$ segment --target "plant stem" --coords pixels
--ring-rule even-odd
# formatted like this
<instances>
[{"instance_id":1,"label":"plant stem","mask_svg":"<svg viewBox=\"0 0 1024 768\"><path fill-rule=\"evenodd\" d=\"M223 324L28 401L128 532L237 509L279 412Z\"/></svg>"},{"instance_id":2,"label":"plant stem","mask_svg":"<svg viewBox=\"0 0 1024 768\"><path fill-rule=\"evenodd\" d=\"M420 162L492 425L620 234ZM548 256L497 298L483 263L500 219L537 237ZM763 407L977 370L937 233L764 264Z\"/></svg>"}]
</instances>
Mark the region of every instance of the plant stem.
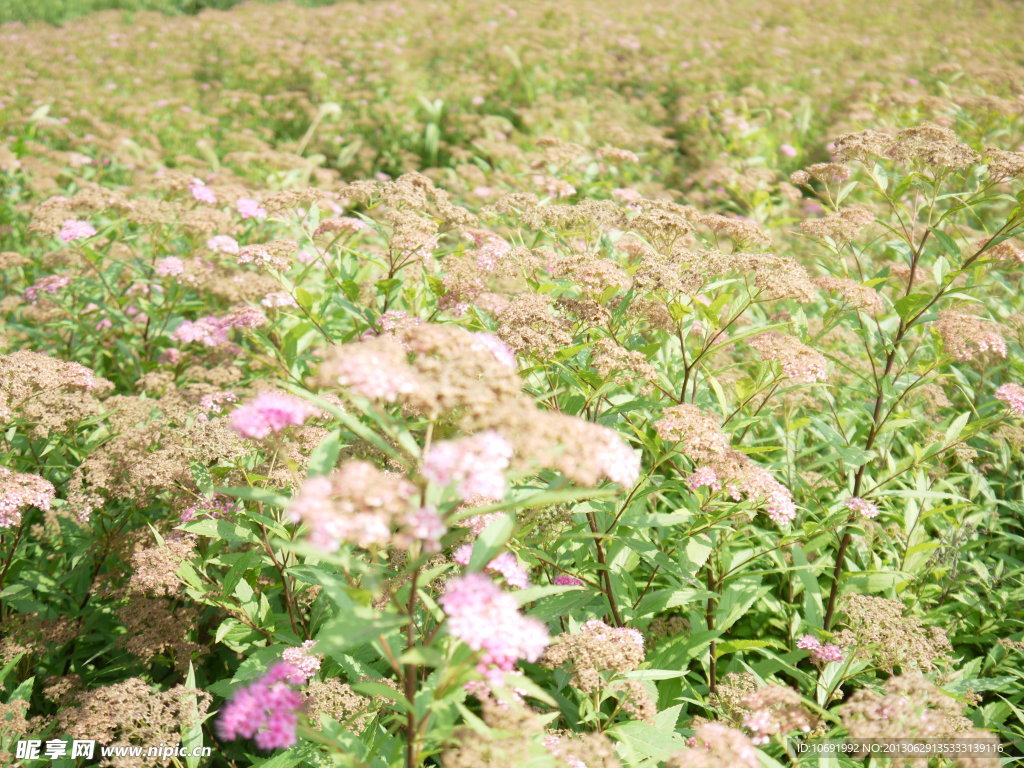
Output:
<instances>
[{"instance_id":1,"label":"plant stem","mask_svg":"<svg viewBox=\"0 0 1024 768\"><path fill-rule=\"evenodd\" d=\"M711 694L717 694L717 663L716 656L717 644L713 638L709 645L708 683ZM711 632L715 632L715 613L717 605L717 597L713 595L707 599L706 610L706 628ZM707 584L709 592L714 593L717 587L714 564L714 556L712 555L707 564Z\"/></svg>"},{"instance_id":2,"label":"plant stem","mask_svg":"<svg viewBox=\"0 0 1024 768\"><path fill-rule=\"evenodd\" d=\"M601 575L605 593L607 598L612 616L616 627L623 627L624 623L619 612L612 587L611 579L606 557L601 542L601 534L598 527L595 513L588 511L587 516L589 527L595 536L596 556L601 568Z\"/></svg>"}]
</instances>

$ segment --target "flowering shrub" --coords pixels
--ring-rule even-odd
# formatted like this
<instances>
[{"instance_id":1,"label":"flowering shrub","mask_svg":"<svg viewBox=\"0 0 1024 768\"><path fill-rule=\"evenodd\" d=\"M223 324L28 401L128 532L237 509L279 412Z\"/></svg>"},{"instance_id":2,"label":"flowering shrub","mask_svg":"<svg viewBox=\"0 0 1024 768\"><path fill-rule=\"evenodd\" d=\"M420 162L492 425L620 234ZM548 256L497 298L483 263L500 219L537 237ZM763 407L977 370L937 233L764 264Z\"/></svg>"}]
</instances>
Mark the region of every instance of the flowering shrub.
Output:
<instances>
[{"instance_id":1,"label":"flowering shrub","mask_svg":"<svg viewBox=\"0 0 1024 768\"><path fill-rule=\"evenodd\" d=\"M874 2L832 4L827 22L786 0L716 5L535 4L341 3L315 9L263 4L187 17L92 15L60 27L2 26L0 304L0 755L13 762L19 740L90 738L107 745L214 746L211 758L185 757L185 765L628 768L805 765L791 741L811 737L999 739L1007 756L1024 751L1020 448L1024 447L1024 307L1017 287L1024 264L1024 71L1015 63L1021 8L993 0L966 24L944 0L911 19ZM102 759L110 765L182 764L163 757ZM665 29L702 29L684 41Z\"/></svg>"}]
</instances>

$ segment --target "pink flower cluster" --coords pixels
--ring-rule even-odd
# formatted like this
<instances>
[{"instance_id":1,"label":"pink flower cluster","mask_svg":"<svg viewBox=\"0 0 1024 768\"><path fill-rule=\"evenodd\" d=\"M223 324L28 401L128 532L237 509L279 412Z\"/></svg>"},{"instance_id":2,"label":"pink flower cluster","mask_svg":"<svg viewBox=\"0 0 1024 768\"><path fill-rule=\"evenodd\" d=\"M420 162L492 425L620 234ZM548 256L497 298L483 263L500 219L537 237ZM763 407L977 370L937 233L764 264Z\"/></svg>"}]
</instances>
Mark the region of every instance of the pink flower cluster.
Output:
<instances>
[{"instance_id":1,"label":"pink flower cluster","mask_svg":"<svg viewBox=\"0 0 1024 768\"><path fill-rule=\"evenodd\" d=\"M365 548L392 543L397 546L408 546L415 529L427 531L431 542L436 542L438 521L426 522L423 516L410 517L410 501L415 495L416 487L399 475L382 471L365 461L351 459L327 476L314 476L306 479L293 498L289 508L289 519L308 525L310 543L327 551L335 551L344 540ZM405 526L404 534L392 540L392 529Z\"/></svg>"},{"instance_id":2,"label":"pink flower cluster","mask_svg":"<svg viewBox=\"0 0 1024 768\"><path fill-rule=\"evenodd\" d=\"M713 493L722 490L722 485L715 470L709 466L703 466L698 468L691 474L687 480L687 485L690 490L694 491L702 487L708 487Z\"/></svg>"},{"instance_id":3,"label":"pink flower cluster","mask_svg":"<svg viewBox=\"0 0 1024 768\"><path fill-rule=\"evenodd\" d=\"M194 199L200 202L211 204L216 204L217 200L216 196L212 190L200 179L194 178L188 188Z\"/></svg>"},{"instance_id":4,"label":"pink flower cluster","mask_svg":"<svg viewBox=\"0 0 1024 768\"><path fill-rule=\"evenodd\" d=\"M49 510L55 495L55 488L50 482L37 475L14 472L4 467L0 467L0 529L14 527L21 522L21 507L32 506L42 510Z\"/></svg>"},{"instance_id":5,"label":"pink flower cluster","mask_svg":"<svg viewBox=\"0 0 1024 768\"><path fill-rule=\"evenodd\" d=\"M94 236L97 232L96 228L88 222L80 220L73 220L69 219L64 222L58 236L63 242L69 242Z\"/></svg>"},{"instance_id":6,"label":"pink flower cluster","mask_svg":"<svg viewBox=\"0 0 1024 768\"><path fill-rule=\"evenodd\" d=\"M503 552L489 562L484 568L488 572L500 574L509 586L524 589L529 586L529 576L526 570L511 552ZM470 543L458 548L453 554L453 560L463 566L468 566L470 561L473 547Z\"/></svg>"},{"instance_id":7,"label":"pink flower cluster","mask_svg":"<svg viewBox=\"0 0 1024 768\"><path fill-rule=\"evenodd\" d=\"M859 497L851 497L844 502L844 506L851 510L859 513L863 518L870 519L877 517L880 512L879 508L873 503Z\"/></svg>"},{"instance_id":8,"label":"pink flower cluster","mask_svg":"<svg viewBox=\"0 0 1024 768\"><path fill-rule=\"evenodd\" d=\"M172 340L184 343L198 343L210 347L216 347L228 344L228 332L233 328L255 328L266 324L267 318L263 313L253 307L244 307L223 316L209 316L193 321L183 321L171 334Z\"/></svg>"},{"instance_id":9,"label":"pink flower cluster","mask_svg":"<svg viewBox=\"0 0 1024 768\"><path fill-rule=\"evenodd\" d=\"M406 515L405 526L406 537L400 541L406 549L415 541L420 541L425 552L436 553L441 550L441 539L448 530L443 520L433 507L422 507Z\"/></svg>"},{"instance_id":10,"label":"pink flower cluster","mask_svg":"<svg viewBox=\"0 0 1024 768\"><path fill-rule=\"evenodd\" d=\"M554 577L553 582L554 585L563 586L584 586L585 582L575 577L564 574L560 574Z\"/></svg>"},{"instance_id":11,"label":"pink flower cluster","mask_svg":"<svg viewBox=\"0 0 1024 768\"><path fill-rule=\"evenodd\" d=\"M422 473L429 481L445 486L455 484L458 496L463 499L474 497L496 501L504 498L506 487L504 472L508 467L513 454L513 448L503 437L492 429L467 437L439 442L430 447L424 456Z\"/></svg>"},{"instance_id":12,"label":"pink flower cluster","mask_svg":"<svg viewBox=\"0 0 1024 768\"><path fill-rule=\"evenodd\" d=\"M155 274L162 277L167 276L180 276L184 271L184 263L181 258L173 256L169 256L157 261L155 269Z\"/></svg>"},{"instance_id":13,"label":"pink flower cluster","mask_svg":"<svg viewBox=\"0 0 1024 768\"><path fill-rule=\"evenodd\" d=\"M315 654L311 651L317 643L313 640L307 640L301 646L289 648L282 652L282 660L293 668L302 678L303 683L313 676L319 671L321 666L322 654Z\"/></svg>"},{"instance_id":14,"label":"pink flower cluster","mask_svg":"<svg viewBox=\"0 0 1024 768\"><path fill-rule=\"evenodd\" d=\"M691 490L707 486L713 491L725 490L733 501L745 500L762 505L769 518L780 525L788 525L796 518L797 507L789 490L775 479L768 470L758 465L745 455L735 451L728 451L713 458L709 464L697 468L686 481Z\"/></svg>"},{"instance_id":15,"label":"pink flower cluster","mask_svg":"<svg viewBox=\"0 0 1024 768\"><path fill-rule=\"evenodd\" d=\"M291 686L303 684L308 676L285 661L276 664L261 678L237 691L223 709L217 724L218 736L225 741L240 738L254 738L257 746L264 749L288 748L296 743L297 714L303 704L303 696Z\"/></svg>"},{"instance_id":16,"label":"pink flower cluster","mask_svg":"<svg viewBox=\"0 0 1024 768\"><path fill-rule=\"evenodd\" d=\"M599 640L601 644L605 644L609 646L620 645L633 645L643 652L644 646L643 634L635 628L623 627L612 627L597 619L592 619L583 623L580 630Z\"/></svg>"},{"instance_id":17,"label":"pink flower cluster","mask_svg":"<svg viewBox=\"0 0 1024 768\"><path fill-rule=\"evenodd\" d=\"M265 219L267 216L267 212L264 208L260 206L257 200L246 197L239 197L236 202L236 208L243 219L255 218L256 219Z\"/></svg>"},{"instance_id":18,"label":"pink flower cluster","mask_svg":"<svg viewBox=\"0 0 1024 768\"><path fill-rule=\"evenodd\" d=\"M72 278L62 275L48 275L36 281L24 291L24 298L30 302L35 303L41 293L50 294L56 294L72 282Z\"/></svg>"},{"instance_id":19,"label":"pink flower cluster","mask_svg":"<svg viewBox=\"0 0 1024 768\"><path fill-rule=\"evenodd\" d=\"M797 648L810 651L813 658L820 661L827 662L842 662L845 658L841 648L834 644L823 644L816 638L812 635L803 635L797 643Z\"/></svg>"},{"instance_id":20,"label":"pink flower cluster","mask_svg":"<svg viewBox=\"0 0 1024 768\"><path fill-rule=\"evenodd\" d=\"M231 519L240 508L240 504L236 499L220 494L216 494L209 500L183 509L180 514L180 522L186 523L197 520L201 511L208 517L214 519Z\"/></svg>"},{"instance_id":21,"label":"pink flower cluster","mask_svg":"<svg viewBox=\"0 0 1024 768\"><path fill-rule=\"evenodd\" d=\"M501 237L485 230L470 230L464 234L472 239L477 247L474 253L476 257L476 264L478 269L485 272L491 272L497 267L498 263L510 253L511 245Z\"/></svg>"},{"instance_id":22,"label":"pink flower cluster","mask_svg":"<svg viewBox=\"0 0 1024 768\"><path fill-rule=\"evenodd\" d=\"M291 294L285 291L275 291L267 294L261 299L260 304L267 308L299 307L299 306Z\"/></svg>"},{"instance_id":23,"label":"pink flower cluster","mask_svg":"<svg viewBox=\"0 0 1024 768\"><path fill-rule=\"evenodd\" d=\"M209 249L217 252L234 255L238 253L240 248L238 242L232 237L225 235L217 235L207 240L206 244Z\"/></svg>"},{"instance_id":24,"label":"pink flower cluster","mask_svg":"<svg viewBox=\"0 0 1024 768\"><path fill-rule=\"evenodd\" d=\"M219 413L222 411L225 404L237 402L238 398L233 392L227 391L221 391L208 394L202 396L199 405L201 410L205 412Z\"/></svg>"},{"instance_id":25,"label":"pink flower cluster","mask_svg":"<svg viewBox=\"0 0 1024 768\"><path fill-rule=\"evenodd\" d=\"M499 362L513 369L517 369L517 363L515 354L508 345L496 336L487 332L480 331L472 333L473 339L470 345L471 349L488 352Z\"/></svg>"},{"instance_id":26,"label":"pink flower cluster","mask_svg":"<svg viewBox=\"0 0 1024 768\"><path fill-rule=\"evenodd\" d=\"M471 573L450 581L439 602L448 618L448 630L450 634L465 643L473 650L483 652L477 668L492 684L500 684L506 672L511 671L518 660L536 661L543 653L549 642L549 634L544 624L534 618L522 616L519 612L516 599L509 593L504 592L482 573Z\"/></svg>"},{"instance_id":27,"label":"pink flower cluster","mask_svg":"<svg viewBox=\"0 0 1024 768\"><path fill-rule=\"evenodd\" d=\"M997 388L995 393L995 397L1006 404L1009 409L1016 414L1020 415L1024 415L1024 387L1015 383L1006 383Z\"/></svg>"},{"instance_id":28,"label":"pink flower cluster","mask_svg":"<svg viewBox=\"0 0 1024 768\"><path fill-rule=\"evenodd\" d=\"M263 392L231 413L231 426L242 436L261 440L274 432L279 432L289 426L298 426L304 424L305 420L320 413L319 409L301 398L281 392Z\"/></svg>"},{"instance_id":29,"label":"pink flower cluster","mask_svg":"<svg viewBox=\"0 0 1024 768\"><path fill-rule=\"evenodd\" d=\"M611 481L630 489L638 481L641 471L641 456L615 430L605 427L593 425L593 441L589 451L592 455L593 465L597 470Z\"/></svg>"},{"instance_id":30,"label":"pink flower cluster","mask_svg":"<svg viewBox=\"0 0 1024 768\"><path fill-rule=\"evenodd\" d=\"M321 376L368 399L392 403L396 401L400 395L414 392L419 387L414 371L406 361L406 352L397 342L383 338L365 342L348 344L335 348L333 357L325 363L321 370Z\"/></svg>"}]
</instances>

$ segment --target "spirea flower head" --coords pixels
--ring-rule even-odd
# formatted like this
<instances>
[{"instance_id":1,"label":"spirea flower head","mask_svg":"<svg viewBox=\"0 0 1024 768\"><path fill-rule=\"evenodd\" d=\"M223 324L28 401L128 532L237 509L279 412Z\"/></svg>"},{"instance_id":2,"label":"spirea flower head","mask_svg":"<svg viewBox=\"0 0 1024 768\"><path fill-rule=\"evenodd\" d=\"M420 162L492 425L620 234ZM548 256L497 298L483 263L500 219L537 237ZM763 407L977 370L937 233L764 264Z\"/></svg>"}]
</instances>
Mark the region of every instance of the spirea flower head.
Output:
<instances>
[{"instance_id":1,"label":"spirea flower head","mask_svg":"<svg viewBox=\"0 0 1024 768\"><path fill-rule=\"evenodd\" d=\"M763 360L778 360L785 376L795 381L810 383L825 380L827 375L827 364L824 356L802 343L794 337L772 331L758 335L748 340L748 344L757 351Z\"/></svg>"},{"instance_id":2,"label":"spirea flower head","mask_svg":"<svg viewBox=\"0 0 1024 768\"><path fill-rule=\"evenodd\" d=\"M234 255L238 253L240 247L237 241L232 237L225 235L218 235L208 239L206 243L207 247L212 250L217 252Z\"/></svg>"},{"instance_id":3,"label":"spirea flower head","mask_svg":"<svg viewBox=\"0 0 1024 768\"><path fill-rule=\"evenodd\" d=\"M575 577L565 574L559 574L553 578L553 585L564 586L584 586L585 582Z\"/></svg>"},{"instance_id":4,"label":"spirea flower head","mask_svg":"<svg viewBox=\"0 0 1024 768\"><path fill-rule=\"evenodd\" d=\"M21 522L21 511L24 507L33 506L41 510L49 510L55 495L54 486L48 481L37 475L14 472L4 467L0 467L0 529L14 527Z\"/></svg>"},{"instance_id":5,"label":"spirea flower head","mask_svg":"<svg viewBox=\"0 0 1024 768\"><path fill-rule=\"evenodd\" d=\"M159 276L176 276L181 275L184 271L184 262L179 257L169 256L157 261L155 269L155 274Z\"/></svg>"},{"instance_id":6,"label":"spirea flower head","mask_svg":"<svg viewBox=\"0 0 1024 768\"><path fill-rule=\"evenodd\" d=\"M26 289L23 294L25 299L30 302L35 303L41 294L46 294L53 295L58 293L64 288L72 282L72 278L65 275L48 275L38 280Z\"/></svg>"},{"instance_id":7,"label":"spirea flower head","mask_svg":"<svg viewBox=\"0 0 1024 768\"><path fill-rule=\"evenodd\" d=\"M196 177L189 186L189 190L195 200L209 204L217 204L217 198L213 191L201 180Z\"/></svg>"},{"instance_id":8,"label":"spirea flower head","mask_svg":"<svg viewBox=\"0 0 1024 768\"><path fill-rule=\"evenodd\" d=\"M304 423L306 419L319 414L319 409L306 401L290 394L275 392L263 392L231 413L231 426L242 436L261 440L274 432L279 432L289 426L298 426Z\"/></svg>"},{"instance_id":9,"label":"spirea flower head","mask_svg":"<svg viewBox=\"0 0 1024 768\"><path fill-rule=\"evenodd\" d=\"M825 644L820 648L815 650L812 654L815 659L825 662L842 662L845 658L841 648L834 644Z\"/></svg>"},{"instance_id":10,"label":"spirea flower head","mask_svg":"<svg viewBox=\"0 0 1024 768\"><path fill-rule=\"evenodd\" d=\"M406 360L407 353L399 343L389 338L373 338L367 340L338 346L331 349L317 373L316 382L322 386L339 386L372 400L395 402L400 395L412 393L419 387L416 373Z\"/></svg>"},{"instance_id":11,"label":"spirea flower head","mask_svg":"<svg viewBox=\"0 0 1024 768\"><path fill-rule=\"evenodd\" d=\"M408 514L405 521L405 529L409 538L406 547L410 546L412 541L418 541L422 544L424 552L435 553L441 551L441 539L447 531L447 527L435 508L429 506L420 508Z\"/></svg>"},{"instance_id":12,"label":"spirea flower head","mask_svg":"<svg viewBox=\"0 0 1024 768\"><path fill-rule=\"evenodd\" d=\"M315 546L328 551L335 551L342 542L348 541L364 548L391 543L399 547L407 547L410 540L409 526L417 527L425 521L417 517L409 518L410 500L415 496L416 488L401 476L383 471L364 461L351 459L327 476L316 476L306 479L293 498L288 510L289 518L309 526L309 540ZM393 532L399 528L403 529L393 540Z\"/></svg>"},{"instance_id":13,"label":"spirea flower head","mask_svg":"<svg viewBox=\"0 0 1024 768\"><path fill-rule=\"evenodd\" d=\"M473 333L473 341L470 343L472 348L489 352L498 362L508 366L509 368L516 369L517 365L515 354L508 345L496 336L490 333L481 331Z\"/></svg>"},{"instance_id":14,"label":"spirea flower head","mask_svg":"<svg viewBox=\"0 0 1024 768\"><path fill-rule=\"evenodd\" d=\"M811 730L811 722L809 714L803 705L799 694L790 687L778 685L769 685L758 689L744 696L740 703L747 713L743 720L743 725L752 732L752 742L757 745L767 744L773 735L785 735L797 730L806 733Z\"/></svg>"},{"instance_id":15,"label":"spirea flower head","mask_svg":"<svg viewBox=\"0 0 1024 768\"><path fill-rule=\"evenodd\" d=\"M698 467L687 479L687 487L691 490L695 490L702 487L708 487L713 493L722 490L722 485L714 468L707 466Z\"/></svg>"},{"instance_id":16,"label":"spirea flower head","mask_svg":"<svg viewBox=\"0 0 1024 768\"><path fill-rule=\"evenodd\" d=\"M942 339L944 347L957 361L966 361L986 355L992 355L1006 359L1007 349L1005 340L999 331L998 325L990 321L953 311L948 310L940 312L936 327Z\"/></svg>"},{"instance_id":17,"label":"spirea flower head","mask_svg":"<svg viewBox=\"0 0 1024 768\"><path fill-rule=\"evenodd\" d=\"M508 585L524 590L529 584L529 577L526 570L511 552L503 552L489 562L485 567L485 571L502 575ZM453 554L453 560L460 565L468 566L471 558L473 548L472 544L465 544L457 549Z\"/></svg>"},{"instance_id":18,"label":"spirea flower head","mask_svg":"<svg viewBox=\"0 0 1024 768\"><path fill-rule=\"evenodd\" d=\"M706 466L700 467L689 477L688 484L692 490L705 485L715 491L723 489L735 502L744 499L763 507L767 515L779 525L786 525L796 518L797 509L791 493L769 471L738 451L730 450L713 456Z\"/></svg>"},{"instance_id":19,"label":"spirea flower head","mask_svg":"<svg viewBox=\"0 0 1024 768\"><path fill-rule=\"evenodd\" d=\"M1020 415L1024 415L1024 386L1014 383L1007 383L998 387L995 393L995 397L1006 404L1009 409L1016 414Z\"/></svg>"},{"instance_id":20,"label":"spirea flower head","mask_svg":"<svg viewBox=\"0 0 1024 768\"><path fill-rule=\"evenodd\" d=\"M224 706L217 723L218 736L225 741L241 738L252 738L260 749L288 748L296 743L297 714L303 705L302 695L291 686L306 679L302 672L289 664L282 662L273 666L263 677L235 692L230 701Z\"/></svg>"},{"instance_id":21,"label":"spirea flower head","mask_svg":"<svg viewBox=\"0 0 1024 768\"><path fill-rule=\"evenodd\" d=\"M243 219L255 218L256 219L264 219L268 216L265 208L261 207L258 201L254 199L246 197L239 197L236 202L236 208Z\"/></svg>"},{"instance_id":22,"label":"spirea flower head","mask_svg":"<svg viewBox=\"0 0 1024 768\"><path fill-rule=\"evenodd\" d=\"M508 467L513 454L512 446L497 432L489 430L468 437L438 442L430 447L424 457L422 473L427 479L442 486L456 484L456 493L463 499L474 497L498 501L504 497L506 487L504 472Z\"/></svg>"},{"instance_id":23,"label":"spirea flower head","mask_svg":"<svg viewBox=\"0 0 1024 768\"><path fill-rule=\"evenodd\" d=\"M611 481L627 488L634 486L640 477L641 465L641 456L616 431L606 427L595 426L593 449L594 468Z\"/></svg>"},{"instance_id":24,"label":"spirea flower head","mask_svg":"<svg viewBox=\"0 0 1024 768\"><path fill-rule=\"evenodd\" d=\"M546 627L538 620L520 615L515 597L504 591L482 573L471 573L450 581L439 602L446 615L449 634L467 644L471 649L482 652L477 669L493 682L500 683L504 672L510 671L518 660L536 661L548 645L549 637Z\"/></svg>"},{"instance_id":25,"label":"spirea flower head","mask_svg":"<svg viewBox=\"0 0 1024 768\"><path fill-rule=\"evenodd\" d=\"M58 236L63 242L69 242L94 236L97 232L96 228L88 222L80 220L69 220L64 221Z\"/></svg>"},{"instance_id":26,"label":"spirea flower head","mask_svg":"<svg viewBox=\"0 0 1024 768\"><path fill-rule=\"evenodd\" d=\"M842 650L838 645L832 644L823 644L816 638L812 635L803 635L795 646L799 649L810 651L812 657L817 660L825 662L840 662L844 660L844 656Z\"/></svg>"},{"instance_id":27,"label":"spirea flower head","mask_svg":"<svg viewBox=\"0 0 1024 768\"><path fill-rule=\"evenodd\" d=\"M859 513L863 518L870 519L877 517L880 511L877 505L862 498L857 497L853 497L848 499L844 502L844 506L851 510Z\"/></svg>"},{"instance_id":28,"label":"spirea flower head","mask_svg":"<svg viewBox=\"0 0 1024 768\"><path fill-rule=\"evenodd\" d=\"M172 340L187 343L198 343L211 348L229 344L228 333L232 328L257 328L267 323L267 317L255 307L243 307L223 316L207 316L194 321L183 321L170 335Z\"/></svg>"},{"instance_id":29,"label":"spirea flower head","mask_svg":"<svg viewBox=\"0 0 1024 768\"><path fill-rule=\"evenodd\" d=\"M715 417L692 404L685 403L665 409L660 419L655 422L655 429L663 440L682 443L681 449L687 456L699 461L705 460L714 454L721 453L729 448L729 440L722 431Z\"/></svg>"},{"instance_id":30,"label":"spirea flower head","mask_svg":"<svg viewBox=\"0 0 1024 768\"><path fill-rule=\"evenodd\" d=\"M596 619L585 622L576 633L563 633L555 637L541 661L547 667L556 668L568 663L571 668L573 685L586 693L592 693L605 685L601 671L627 672L636 669L645 659L644 638L638 630L631 628L611 627Z\"/></svg>"},{"instance_id":31,"label":"spirea flower head","mask_svg":"<svg viewBox=\"0 0 1024 768\"><path fill-rule=\"evenodd\" d=\"M312 653L317 641L307 640L301 646L285 649L282 653L282 660L293 668L296 672L291 679L304 683L319 671L323 655Z\"/></svg>"},{"instance_id":32,"label":"spirea flower head","mask_svg":"<svg viewBox=\"0 0 1024 768\"><path fill-rule=\"evenodd\" d=\"M812 651L816 650L822 647L821 643L817 638L812 635L804 635L797 641L797 648Z\"/></svg>"},{"instance_id":33,"label":"spirea flower head","mask_svg":"<svg viewBox=\"0 0 1024 768\"><path fill-rule=\"evenodd\" d=\"M754 744L748 737L739 730L718 722L710 722L699 725L693 735L687 742L688 748L674 754L667 762L671 768L758 768L760 764Z\"/></svg>"}]
</instances>

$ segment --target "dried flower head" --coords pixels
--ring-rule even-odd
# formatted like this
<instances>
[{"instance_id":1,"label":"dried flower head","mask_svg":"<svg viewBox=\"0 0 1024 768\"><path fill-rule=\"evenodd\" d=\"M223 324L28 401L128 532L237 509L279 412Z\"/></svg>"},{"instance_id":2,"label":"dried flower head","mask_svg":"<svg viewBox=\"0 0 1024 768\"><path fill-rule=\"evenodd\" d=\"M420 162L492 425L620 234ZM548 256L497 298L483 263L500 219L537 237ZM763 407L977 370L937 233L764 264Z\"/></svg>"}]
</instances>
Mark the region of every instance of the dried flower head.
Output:
<instances>
[{"instance_id":1,"label":"dried flower head","mask_svg":"<svg viewBox=\"0 0 1024 768\"><path fill-rule=\"evenodd\" d=\"M925 671L933 669L937 663L948 658L951 645L944 632L936 627L926 627L919 618L908 615L906 607L900 601L884 598L852 594L843 599L842 608L845 618L842 623L844 629L836 635L836 643L849 650L852 655L868 660L884 668L918 668Z\"/></svg>"}]
</instances>

